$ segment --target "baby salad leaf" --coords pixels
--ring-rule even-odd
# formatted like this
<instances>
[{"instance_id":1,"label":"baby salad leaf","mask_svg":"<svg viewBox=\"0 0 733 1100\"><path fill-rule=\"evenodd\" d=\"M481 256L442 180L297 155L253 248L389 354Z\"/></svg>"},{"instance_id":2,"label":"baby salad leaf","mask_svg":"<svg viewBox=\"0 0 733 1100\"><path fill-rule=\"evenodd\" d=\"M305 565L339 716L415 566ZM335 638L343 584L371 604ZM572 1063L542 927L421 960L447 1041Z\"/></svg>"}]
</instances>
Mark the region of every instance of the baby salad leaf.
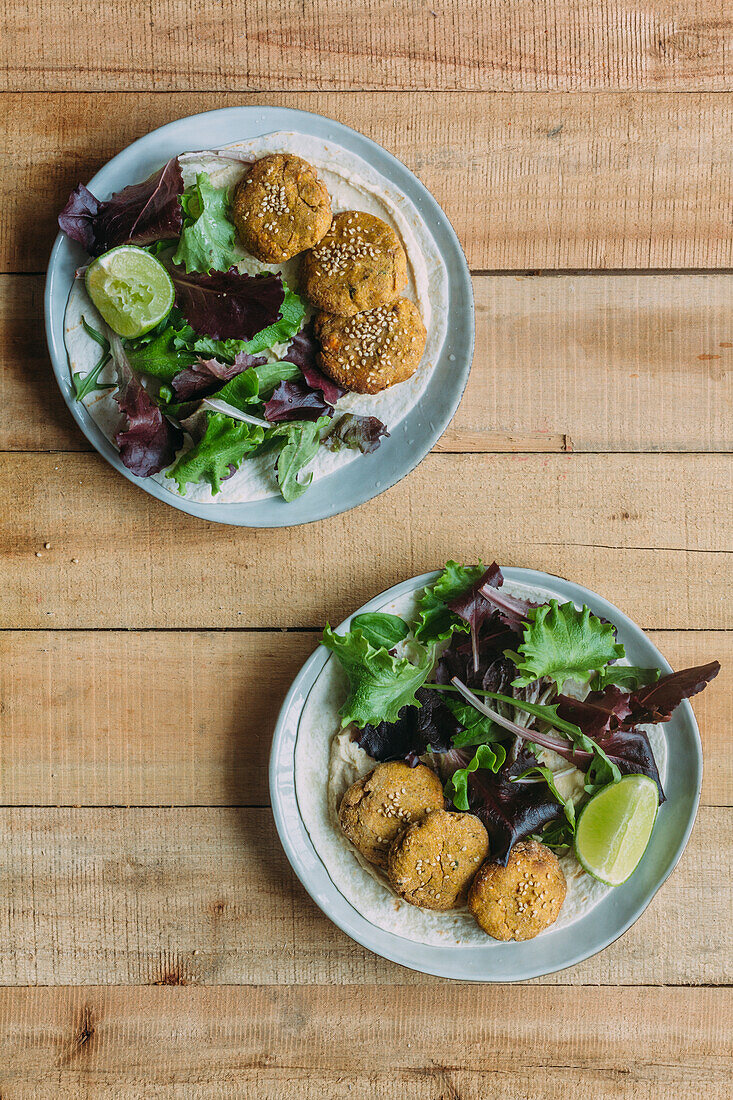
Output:
<instances>
[{"instance_id":1,"label":"baby salad leaf","mask_svg":"<svg viewBox=\"0 0 733 1100\"><path fill-rule=\"evenodd\" d=\"M451 742L460 727L449 709L438 694L425 687L418 687L414 694L418 705L403 705L395 722L382 721L377 724L365 724L358 738L358 743L365 752L378 761L405 759L416 762L417 758L427 752L443 753L451 749Z\"/></svg>"},{"instance_id":2,"label":"baby salad leaf","mask_svg":"<svg viewBox=\"0 0 733 1100\"><path fill-rule=\"evenodd\" d=\"M115 383L99 383L97 380L102 370L111 359L110 346L109 341L99 332L90 325L82 315L81 322L83 327L87 334L103 349L97 364L85 376L78 372L72 372L72 378L76 399L81 402L90 392L107 390L115 388Z\"/></svg>"},{"instance_id":3,"label":"baby salad leaf","mask_svg":"<svg viewBox=\"0 0 733 1100\"><path fill-rule=\"evenodd\" d=\"M284 359L298 366L309 386L322 391L325 401L333 406L347 391L345 387L340 386L322 372L317 366L316 357L318 347L313 331L313 325L310 321L292 339Z\"/></svg>"},{"instance_id":4,"label":"baby salad leaf","mask_svg":"<svg viewBox=\"0 0 733 1100\"><path fill-rule=\"evenodd\" d=\"M183 434L180 429L165 418L132 369L119 336L110 330L110 348L117 373L118 389L114 396L125 419L125 427L115 433L114 440L119 449L121 460L126 467L140 477L147 477L162 470L170 464L183 441Z\"/></svg>"},{"instance_id":5,"label":"baby salad leaf","mask_svg":"<svg viewBox=\"0 0 733 1100\"><path fill-rule=\"evenodd\" d=\"M212 268L219 271L226 271L236 262L235 243L235 229L229 217L230 211L228 188L214 188L207 173L199 173L195 184L185 190L180 199L184 217L183 227L177 249L173 257L173 263L184 266L187 272L195 271L208 273Z\"/></svg>"},{"instance_id":6,"label":"baby salad leaf","mask_svg":"<svg viewBox=\"0 0 733 1100\"><path fill-rule=\"evenodd\" d=\"M265 429L232 418L217 412L207 412L207 423L204 435L190 450L181 455L171 469L167 472L167 476L175 480L181 493L185 493L187 484L197 484L203 480L210 485L214 494L220 491L222 482L238 468L244 457L262 443Z\"/></svg>"},{"instance_id":7,"label":"baby salad leaf","mask_svg":"<svg viewBox=\"0 0 733 1100\"><path fill-rule=\"evenodd\" d=\"M299 474L314 458L320 445L320 431L328 422L328 417L321 417L314 421L286 421L269 431L268 439L284 439L276 464L276 475L283 498L289 502L295 500L304 493L312 481L313 475L312 471L301 478Z\"/></svg>"},{"instance_id":8,"label":"baby salad leaf","mask_svg":"<svg viewBox=\"0 0 733 1100\"><path fill-rule=\"evenodd\" d=\"M379 612L358 614L352 621L351 629L360 629L369 642L377 648L382 647L390 649L406 638L410 632L407 624L401 617L391 614Z\"/></svg>"},{"instance_id":9,"label":"baby salad leaf","mask_svg":"<svg viewBox=\"0 0 733 1100\"><path fill-rule=\"evenodd\" d=\"M358 450L363 454L372 453L380 446L382 437L389 437L390 433L385 426L377 417L346 413L334 420L330 429L323 441L328 450L338 451L345 447L354 450ZM309 381L310 385L315 385L315 381ZM325 389L323 397L327 397ZM305 376L310 380L311 376Z\"/></svg>"},{"instance_id":10,"label":"baby salad leaf","mask_svg":"<svg viewBox=\"0 0 733 1100\"><path fill-rule=\"evenodd\" d=\"M520 775L513 777L511 781L516 783L531 777L538 776L545 781L554 797L563 807L566 820L574 834L575 828L575 806L572 798L565 799L560 793L556 785L554 775L551 769L538 764L523 771Z\"/></svg>"},{"instance_id":11,"label":"baby salad leaf","mask_svg":"<svg viewBox=\"0 0 733 1100\"><path fill-rule=\"evenodd\" d=\"M211 395L221 388L223 384L253 367L260 366L266 362L265 356L253 356L246 353L238 353L233 364L222 362L214 358L205 360L200 358L193 364L178 372L171 381L173 399L178 402L189 401Z\"/></svg>"},{"instance_id":12,"label":"baby salad leaf","mask_svg":"<svg viewBox=\"0 0 733 1100\"><path fill-rule=\"evenodd\" d=\"M503 577L498 565L495 561L476 582L463 592L455 596L447 603L451 612L467 622L470 627L474 673L479 670L479 631L484 622L494 615L494 607L490 604L482 593L483 588L499 588L503 583Z\"/></svg>"},{"instance_id":13,"label":"baby salad leaf","mask_svg":"<svg viewBox=\"0 0 733 1100\"><path fill-rule=\"evenodd\" d=\"M505 740L507 736L506 731L494 723L487 717L479 713L475 708L458 696L447 694L443 697L443 701L462 728L452 739L453 747L458 748L487 744L500 740Z\"/></svg>"},{"instance_id":14,"label":"baby salad leaf","mask_svg":"<svg viewBox=\"0 0 733 1100\"><path fill-rule=\"evenodd\" d=\"M144 373L157 378L164 382L171 382L180 371L193 365L198 358L194 352L180 348L177 338L177 330L172 326L168 326L151 340L144 338L138 341L129 341L126 347L127 355L134 370L139 373Z\"/></svg>"},{"instance_id":15,"label":"baby salad leaf","mask_svg":"<svg viewBox=\"0 0 733 1100\"><path fill-rule=\"evenodd\" d=\"M627 691L632 691L636 689L657 682L661 674L659 669L615 664L611 664L596 674L591 685L594 691L603 691L607 686L615 685Z\"/></svg>"},{"instance_id":16,"label":"baby salad leaf","mask_svg":"<svg viewBox=\"0 0 733 1100\"><path fill-rule=\"evenodd\" d=\"M143 246L163 238L178 237L182 226L182 211L178 198L183 190L183 181L178 159L174 157L144 182L128 186L105 201L100 201L81 183L73 190L65 207L58 219L59 226L70 238L80 243L91 256L98 256L118 245L129 243Z\"/></svg>"},{"instance_id":17,"label":"baby salad leaf","mask_svg":"<svg viewBox=\"0 0 733 1100\"><path fill-rule=\"evenodd\" d=\"M525 687L544 676L555 682L558 691L562 691L564 684L568 679L588 684L593 674L603 670L608 663L624 656L624 648L616 639L615 627L592 614L587 606L579 612L571 602L560 605L556 599L529 612L523 640L516 653L507 653L516 665L520 675L512 682L515 688Z\"/></svg>"},{"instance_id":18,"label":"baby salad leaf","mask_svg":"<svg viewBox=\"0 0 733 1100\"><path fill-rule=\"evenodd\" d=\"M482 564L475 566L463 566L451 560L447 562L446 566L436 581L425 588L419 602L419 611L414 627L414 635L417 640L426 644L449 640L455 631L467 633L470 629L469 624L448 608L450 602L465 594L484 575L484 568Z\"/></svg>"},{"instance_id":19,"label":"baby salad leaf","mask_svg":"<svg viewBox=\"0 0 733 1100\"><path fill-rule=\"evenodd\" d=\"M666 722L681 701L703 690L707 685L720 671L720 662L714 661L704 665L682 670L664 676L650 686L642 687L633 692L629 699L631 718L629 724L633 723Z\"/></svg>"},{"instance_id":20,"label":"baby salad leaf","mask_svg":"<svg viewBox=\"0 0 733 1100\"><path fill-rule=\"evenodd\" d=\"M235 266L226 271L209 273L185 272L183 268L170 265L169 270L175 287L177 305L190 325L199 333L208 335L217 340L233 338L254 343L253 338L274 327L279 318L285 295L281 275L268 273L250 275L239 272ZM264 348L248 346L245 350L253 353ZM264 347L272 346L270 337Z\"/></svg>"},{"instance_id":21,"label":"baby salad leaf","mask_svg":"<svg viewBox=\"0 0 733 1100\"><path fill-rule=\"evenodd\" d=\"M333 414L333 407L325 402L322 392L311 388L307 383L301 380L281 381L265 405L264 416L268 421L275 422L298 420L316 420L324 415L328 420Z\"/></svg>"},{"instance_id":22,"label":"baby salad leaf","mask_svg":"<svg viewBox=\"0 0 733 1100\"><path fill-rule=\"evenodd\" d=\"M445 788L445 795L458 809L465 812L469 810L468 783L469 774L476 772L480 768L494 773L503 765L506 758L506 752L504 746L500 744L491 745L487 744L481 744L466 767L457 769L446 783Z\"/></svg>"},{"instance_id":23,"label":"baby salad leaf","mask_svg":"<svg viewBox=\"0 0 733 1100\"><path fill-rule=\"evenodd\" d=\"M432 651L422 648L417 665L404 658L393 657L385 647L375 648L360 630L352 630L344 635L338 635L327 624L321 642L336 655L348 678L350 687L349 694L340 712L343 727L353 722L358 728L364 728L367 724L376 725L383 721L390 723L396 722L403 707L421 707L415 693L426 680L432 667L433 659Z\"/></svg>"}]
</instances>

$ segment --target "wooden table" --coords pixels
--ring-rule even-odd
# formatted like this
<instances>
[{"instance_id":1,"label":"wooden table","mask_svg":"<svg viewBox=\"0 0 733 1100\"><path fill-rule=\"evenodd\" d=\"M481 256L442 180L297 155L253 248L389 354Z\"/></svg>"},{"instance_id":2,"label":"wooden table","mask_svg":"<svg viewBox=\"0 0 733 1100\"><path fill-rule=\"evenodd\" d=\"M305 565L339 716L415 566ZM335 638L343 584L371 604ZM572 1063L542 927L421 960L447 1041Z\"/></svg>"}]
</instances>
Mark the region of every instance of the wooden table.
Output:
<instances>
[{"instance_id":1,"label":"wooden table","mask_svg":"<svg viewBox=\"0 0 733 1100\"><path fill-rule=\"evenodd\" d=\"M429 1100L730 1096L731 738L731 369L733 362L732 10L726 0L547 0L317 0L303 5L281 0L107 0L106 4L4 0L1 49L0 386L0 696L0 1095L3 1099L129 1097ZM355 512L297 530L253 532L209 525L163 506L112 472L78 433L55 387L43 338L43 271L64 196L128 142L178 115L240 103L289 105L324 113L367 133L407 163L433 192L455 226L473 271L478 327L475 364L461 409L435 451L401 484ZM327 617L335 622L386 585L441 564L449 556L545 568L602 592L641 624L676 667L719 657L725 670L695 706L705 746L705 779L698 821L680 866L638 923L607 951L567 971L521 986L469 986L422 977L370 955L331 926L294 879L279 846L268 806L266 763L273 722L285 690Z\"/></svg>"}]
</instances>

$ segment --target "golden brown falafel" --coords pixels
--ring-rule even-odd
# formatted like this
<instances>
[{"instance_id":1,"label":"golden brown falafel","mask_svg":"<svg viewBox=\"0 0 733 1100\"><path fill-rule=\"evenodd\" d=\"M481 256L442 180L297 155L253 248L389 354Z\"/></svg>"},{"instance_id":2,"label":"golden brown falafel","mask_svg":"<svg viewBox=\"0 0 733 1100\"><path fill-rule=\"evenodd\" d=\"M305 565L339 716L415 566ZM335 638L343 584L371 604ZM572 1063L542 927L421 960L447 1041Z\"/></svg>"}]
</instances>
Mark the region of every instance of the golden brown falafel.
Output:
<instances>
[{"instance_id":1,"label":"golden brown falafel","mask_svg":"<svg viewBox=\"0 0 733 1100\"><path fill-rule=\"evenodd\" d=\"M407 901L416 906L433 910L450 910L464 903L468 890L481 862L486 858L489 850L488 834L481 821L472 814L432 810L420 821L410 826L395 840L390 848L387 867L390 880L394 890Z\"/></svg>"},{"instance_id":2,"label":"golden brown falafel","mask_svg":"<svg viewBox=\"0 0 733 1100\"><path fill-rule=\"evenodd\" d=\"M427 811L445 806L441 781L431 769L419 763L414 769L401 762L379 763L374 770L351 786L345 793L339 806L339 819L342 830L347 838L368 861L380 867L386 866L388 849L395 837L408 825L422 818Z\"/></svg>"},{"instance_id":3,"label":"golden brown falafel","mask_svg":"<svg viewBox=\"0 0 733 1100\"><path fill-rule=\"evenodd\" d=\"M310 164L299 157L291 154L271 154L256 161L234 192L232 216L244 247L263 263L282 262L317 244L328 230L332 219L330 197L326 187Z\"/></svg>"},{"instance_id":4,"label":"golden brown falafel","mask_svg":"<svg viewBox=\"0 0 733 1100\"><path fill-rule=\"evenodd\" d=\"M319 312L316 318L314 331L321 347L316 358L321 369L335 381L355 392L374 394L411 377L417 369L425 348L426 330L416 305L407 298L399 298L394 303L347 317Z\"/></svg>"},{"instance_id":5,"label":"golden brown falafel","mask_svg":"<svg viewBox=\"0 0 733 1100\"><path fill-rule=\"evenodd\" d=\"M468 899L468 908L481 928L495 939L505 941L514 940L523 941L533 938L556 921L565 898L567 889L564 875L556 855L544 845L533 840L517 842L511 850L506 867L488 861L483 864L472 884Z\"/></svg>"},{"instance_id":6,"label":"golden brown falafel","mask_svg":"<svg viewBox=\"0 0 733 1100\"><path fill-rule=\"evenodd\" d=\"M349 316L394 301L407 284L407 261L404 249L395 231L378 217L362 211L348 211L336 215L329 230L317 246L306 253L303 262L303 283L305 294L316 308L325 312Z\"/></svg>"}]
</instances>

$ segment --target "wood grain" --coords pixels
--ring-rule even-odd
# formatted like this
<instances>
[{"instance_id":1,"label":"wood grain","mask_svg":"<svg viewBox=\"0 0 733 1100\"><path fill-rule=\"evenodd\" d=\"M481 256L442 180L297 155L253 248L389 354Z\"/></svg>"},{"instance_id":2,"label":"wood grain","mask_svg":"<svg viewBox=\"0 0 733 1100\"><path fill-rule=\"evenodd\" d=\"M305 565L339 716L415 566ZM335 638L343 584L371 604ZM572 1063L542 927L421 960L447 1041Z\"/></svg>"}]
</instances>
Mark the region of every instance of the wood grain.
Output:
<instances>
[{"instance_id":1,"label":"wood grain","mask_svg":"<svg viewBox=\"0 0 733 1100\"><path fill-rule=\"evenodd\" d=\"M477 325L476 351L469 383L459 411L435 450L443 452L710 451L733 449L730 409L732 397L733 327L730 305L733 294L733 275L533 276L476 276L473 280ZM0 276L0 450L90 450L89 444L75 426L52 379L43 328L42 279L38 276Z\"/></svg>"},{"instance_id":2,"label":"wood grain","mask_svg":"<svg viewBox=\"0 0 733 1100\"><path fill-rule=\"evenodd\" d=\"M573 990L508 986L443 988L438 1000L432 987L393 989L359 984L348 987L177 989L0 990L0 1041L7 1054L0 1069L0 1086L9 1100L91 1097L221 1100L256 1097L271 1100L293 1094L308 1100L455 1100L460 1097L562 1100L571 1094L581 1100L613 1097L622 1100L651 1100L665 1094L685 1100L725 1096L730 1073L728 994L720 989Z\"/></svg>"},{"instance_id":3,"label":"wood grain","mask_svg":"<svg viewBox=\"0 0 733 1100\"><path fill-rule=\"evenodd\" d=\"M521 90L589 89L724 90L730 86L730 41L733 29L729 7L721 0L604 0L579 7L568 0L550 0L539 7L529 0L507 3L502 0L436 0L428 6L409 0L321 0L305 5L293 5L284 0L213 3L202 8L182 0L160 0L154 5L113 0L103 8L81 8L68 0L33 0L6 6L0 87L6 90L204 90L224 87L236 91L282 88L292 93L303 89L378 88ZM37 36L39 26L52 32Z\"/></svg>"},{"instance_id":4,"label":"wood grain","mask_svg":"<svg viewBox=\"0 0 733 1100\"><path fill-rule=\"evenodd\" d=\"M720 629L729 627L732 457L724 455L607 455L601 462L589 455L432 455L403 482L354 512L299 529L253 530L216 525L177 512L128 483L96 455L0 454L0 552L4 560L4 583L0 590L0 627L93 628L322 626L325 618L335 622L395 582L441 565L449 557L468 561L481 557L567 576L616 602L644 628Z\"/></svg>"},{"instance_id":5,"label":"wood grain","mask_svg":"<svg viewBox=\"0 0 733 1100\"><path fill-rule=\"evenodd\" d=\"M722 94L652 95L605 93L496 94L459 92L439 95L407 92L391 95L338 93L298 95L296 106L343 121L382 144L416 172L448 214L474 270L705 268L733 268L733 234L728 213L733 202L733 150L728 139L733 126L733 104ZM56 230L56 218L72 187L89 177L125 145L158 125L198 110L237 105L294 105L292 95L207 94L195 97L177 94L49 94L3 96L5 147L13 152L0 162L0 272L42 271Z\"/></svg>"},{"instance_id":6,"label":"wood grain","mask_svg":"<svg viewBox=\"0 0 733 1100\"><path fill-rule=\"evenodd\" d=\"M267 805L267 762L272 734L279 707L297 671L316 646L320 634L270 631L185 632L39 631L0 633L0 691L2 723L0 805ZM733 632L663 631L650 635L675 669L716 658L723 664L721 675L693 702L704 745L703 804L733 805L733 762L730 751L730 730L733 725Z\"/></svg>"},{"instance_id":7,"label":"wood grain","mask_svg":"<svg viewBox=\"0 0 733 1100\"><path fill-rule=\"evenodd\" d=\"M189 808L161 809L0 809L0 922L0 985L117 984L290 984L372 982L423 984L427 979L379 959L354 944L320 913L292 874L277 837L269 809ZM701 808L692 838L679 866L642 918L621 939L596 958L542 980L554 984L686 985L730 983L733 973L728 918L733 900L733 872L720 847L733 825L731 808Z\"/></svg>"}]
</instances>

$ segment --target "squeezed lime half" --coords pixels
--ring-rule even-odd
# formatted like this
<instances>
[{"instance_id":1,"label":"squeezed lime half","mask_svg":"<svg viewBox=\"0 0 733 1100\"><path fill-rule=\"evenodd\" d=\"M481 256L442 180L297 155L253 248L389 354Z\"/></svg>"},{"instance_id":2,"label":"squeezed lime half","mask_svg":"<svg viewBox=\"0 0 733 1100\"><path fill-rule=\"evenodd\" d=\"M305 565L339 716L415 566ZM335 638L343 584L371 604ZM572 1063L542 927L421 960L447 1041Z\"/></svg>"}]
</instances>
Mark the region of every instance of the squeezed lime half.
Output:
<instances>
[{"instance_id":1,"label":"squeezed lime half","mask_svg":"<svg viewBox=\"0 0 733 1100\"><path fill-rule=\"evenodd\" d=\"M166 269L157 259L143 249L130 245L123 245L113 249L94 260L88 267L85 278L86 288L93 303L107 324L120 336L130 338L142 336L156 326L169 313L174 301L174 286Z\"/></svg>"},{"instance_id":2,"label":"squeezed lime half","mask_svg":"<svg viewBox=\"0 0 733 1100\"><path fill-rule=\"evenodd\" d=\"M657 784L645 775L626 775L618 782L603 789L590 800L580 814L575 834L575 854L583 868L600 881L611 886L617 886L626 881L637 867L647 847L651 835L659 805Z\"/></svg>"}]
</instances>

